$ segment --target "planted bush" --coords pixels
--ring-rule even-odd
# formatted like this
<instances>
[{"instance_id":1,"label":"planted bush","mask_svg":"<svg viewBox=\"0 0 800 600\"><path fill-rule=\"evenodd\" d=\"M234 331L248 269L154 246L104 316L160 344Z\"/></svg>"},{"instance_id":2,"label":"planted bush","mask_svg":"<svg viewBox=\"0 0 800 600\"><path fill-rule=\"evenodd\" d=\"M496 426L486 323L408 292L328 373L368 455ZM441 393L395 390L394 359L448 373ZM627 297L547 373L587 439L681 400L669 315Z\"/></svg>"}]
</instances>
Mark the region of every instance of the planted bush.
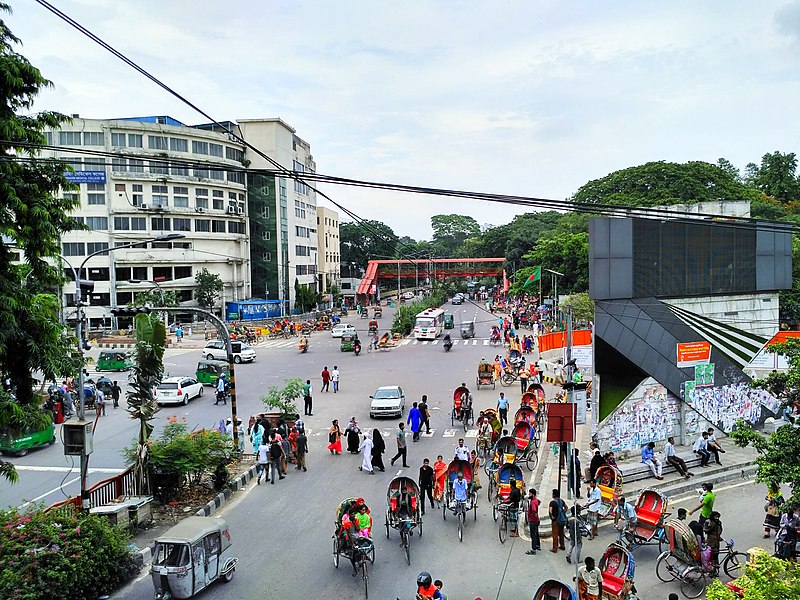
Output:
<instances>
[{"instance_id":1,"label":"planted bush","mask_svg":"<svg viewBox=\"0 0 800 600\"><path fill-rule=\"evenodd\" d=\"M391 329L391 333L399 333L403 335L408 335L413 330L416 315L429 308L441 307L447 300L447 295L443 289L437 289L429 296L409 304L397 304Z\"/></svg>"},{"instance_id":2,"label":"planted bush","mask_svg":"<svg viewBox=\"0 0 800 600\"><path fill-rule=\"evenodd\" d=\"M128 543L128 536L126 532L111 525L107 519L68 508L47 512L39 511L22 514L13 509L0 512L0 599L21 600L94 598L110 593L135 574L137 570Z\"/></svg>"}]
</instances>

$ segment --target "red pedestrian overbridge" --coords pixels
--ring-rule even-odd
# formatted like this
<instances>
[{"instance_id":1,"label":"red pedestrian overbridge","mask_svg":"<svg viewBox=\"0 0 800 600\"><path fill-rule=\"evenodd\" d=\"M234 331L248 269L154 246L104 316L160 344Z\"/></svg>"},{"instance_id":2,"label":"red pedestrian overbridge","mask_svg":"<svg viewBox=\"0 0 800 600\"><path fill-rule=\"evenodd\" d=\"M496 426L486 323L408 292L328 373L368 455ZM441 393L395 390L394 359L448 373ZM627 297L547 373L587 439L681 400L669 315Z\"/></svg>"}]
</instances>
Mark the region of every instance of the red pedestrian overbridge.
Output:
<instances>
[{"instance_id":1,"label":"red pedestrian overbridge","mask_svg":"<svg viewBox=\"0 0 800 600\"><path fill-rule=\"evenodd\" d=\"M503 265L506 259L502 258L435 258L384 260L370 260L364 275L357 290L357 295L371 295L376 293L376 286L379 279L415 279L421 275L427 278L441 280L453 277L471 277L475 278L495 276L499 277L503 275Z\"/></svg>"}]
</instances>

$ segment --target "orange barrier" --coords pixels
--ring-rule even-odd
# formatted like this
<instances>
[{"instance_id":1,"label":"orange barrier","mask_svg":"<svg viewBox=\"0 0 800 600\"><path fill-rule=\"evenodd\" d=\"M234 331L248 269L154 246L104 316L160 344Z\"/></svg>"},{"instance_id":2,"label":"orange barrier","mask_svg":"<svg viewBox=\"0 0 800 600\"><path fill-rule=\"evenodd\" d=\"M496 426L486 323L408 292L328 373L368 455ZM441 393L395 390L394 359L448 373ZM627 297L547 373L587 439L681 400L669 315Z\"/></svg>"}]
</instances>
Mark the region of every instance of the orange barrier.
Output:
<instances>
[{"instance_id":1,"label":"orange barrier","mask_svg":"<svg viewBox=\"0 0 800 600\"><path fill-rule=\"evenodd\" d=\"M539 352L566 347L566 332L554 332L547 334L538 336L538 346ZM592 331L588 330L579 330L573 331L573 346L591 345L592 341Z\"/></svg>"}]
</instances>

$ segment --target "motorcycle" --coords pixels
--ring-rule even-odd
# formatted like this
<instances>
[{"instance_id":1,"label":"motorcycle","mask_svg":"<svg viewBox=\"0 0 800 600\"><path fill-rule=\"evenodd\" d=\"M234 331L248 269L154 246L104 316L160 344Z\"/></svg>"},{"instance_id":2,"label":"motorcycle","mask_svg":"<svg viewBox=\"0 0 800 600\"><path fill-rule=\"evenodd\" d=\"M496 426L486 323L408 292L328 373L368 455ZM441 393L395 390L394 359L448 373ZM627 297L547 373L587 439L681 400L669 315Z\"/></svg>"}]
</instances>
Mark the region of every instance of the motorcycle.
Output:
<instances>
[{"instance_id":1,"label":"motorcycle","mask_svg":"<svg viewBox=\"0 0 800 600\"><path fill-rule=\"evenodd\" d=\"M445 341L443 345L444 345L445 352L449 352L451 349L453 345L452 341Z\"/></svg>"},{"instance_id":2,"label":"motorcycle","mask_svg":"<svg viewBox=\"0 0 800 600\"><path fill-rule=\"evenodd\" d=\"M357 343L353 345L353 351L355 356L358 356L360 353L361 349L361 345Z\"/></svg>"},{"instance_id":3,"label":"motorcycle","mask_svg":"<svg viewBox=\"0 0 800 600\"><path fill-rule=\"evenodd\" d=\"M308 349L308 344L306 343L302 343L298 345L298 350L299 348L300 353L306 353Z\"/></svg>"}]
</instances>

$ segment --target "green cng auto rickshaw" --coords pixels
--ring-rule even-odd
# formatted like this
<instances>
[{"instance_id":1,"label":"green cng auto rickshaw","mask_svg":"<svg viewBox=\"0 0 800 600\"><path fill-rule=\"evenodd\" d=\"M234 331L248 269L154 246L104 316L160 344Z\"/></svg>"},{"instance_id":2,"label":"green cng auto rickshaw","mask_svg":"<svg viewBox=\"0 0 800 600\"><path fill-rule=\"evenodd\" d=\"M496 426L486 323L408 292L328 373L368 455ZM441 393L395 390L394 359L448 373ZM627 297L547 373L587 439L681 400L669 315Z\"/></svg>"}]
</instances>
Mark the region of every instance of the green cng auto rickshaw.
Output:
<instances>
[{"instance_id":1,"label":"green cng auto rickshaw","mask_svg":"<svg viewBox=\"0 0 800 600\"><path fill-rule=\"evenodd\" d=\"M125 371L130 369L132 365L130 354L122 350L105 350L100 353L96 369L98 371Z\"/></svg>"},{"instance_id":2,"label":"green cng auto rickshaw","mask_svg":"<svg viewBox=\"0 0 800 600\"><path fill-rule=\"evenodd\" d=\"M345 332L341 338L340 349L342 352L349 351L353 351L354 342L357 337L357 333L353 332Z\"/></svg>"},{"instance_id":3,"label":"green cng auto rickshaw","mask_svg":"<svg viewBox=\"0 0 800 600\"><path fill-rule=\"evenodd\" d=\"M54 444L56 439L53 422L43 429L36 431L29 431L16 437L13 436L7 432L0 433L0 453L5 454L13 454L17 456L23 456L27 454L30 449Z\"/></svg>"},{"instance_id":4,"label":"green cng auto rickshaw","mask_svg":"<svg viewBox=\"0 0 800 600\"><path fill-rule=\"evenodd\" d=\"M190 598L219 579L227 583L232 579L238 559L232 556L230 549L231 539L227 524L220 518L193 516L185 519L157 538L152 554L151 576L155 590L155 600L184 599Z\"/></svg>"},{"instance_id":5,"label":"green cng auto rickshaw","mask_svg":"<svg viewBox=\"0 0 800 600\"><path fill-rule=\"evenodd\" d=\"M202 360L197 363L196 376L197 381L205 385L215 385L221 373L225 373L226 378L230 376L229 364L227 362L218 360Z\"/></svg>"},{"instance_id":6,"label":"green cng auto rickshaw","mask_svg":"<svg viewBox=\"0 0 800 600\"><path fill-rule=\"evenodd\" d=\"M444 318L444 328L447 329L454 329L454 315L450 313L445 313Z\"/></svg>"}]
</instances>

